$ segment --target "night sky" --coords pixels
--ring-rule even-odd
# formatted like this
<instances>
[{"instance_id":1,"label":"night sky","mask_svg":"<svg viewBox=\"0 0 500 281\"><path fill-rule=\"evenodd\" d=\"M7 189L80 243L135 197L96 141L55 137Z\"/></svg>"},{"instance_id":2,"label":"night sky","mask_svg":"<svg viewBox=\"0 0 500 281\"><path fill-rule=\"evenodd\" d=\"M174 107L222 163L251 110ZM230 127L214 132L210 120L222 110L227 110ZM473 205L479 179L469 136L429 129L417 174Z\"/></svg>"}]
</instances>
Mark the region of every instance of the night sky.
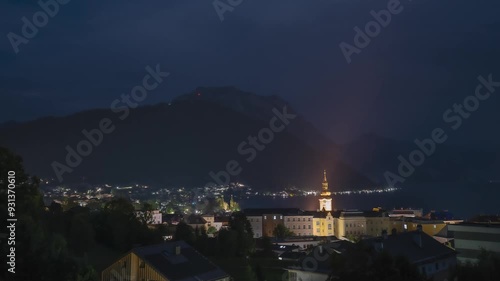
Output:
<instances>
[{"instance_id":1,"label":"night sky","mask_svg":"<svg viewBox=\"0 0 500 281\"><path fill-rule=\"evenodd\" d=\"M459 1L401 0L402 12L391 17L391 22L358 54L351 55L352 63L347 63L339 47L340 42L353 43L355 25L362 28L373 18L369 11L387 9L387 1L339 1L323 0L313 1L285 0L281 1L245 0L231 12L225 12L221 21L211 1L173 1L73 0L61 6L59 12L26 44L21 44L16 55L7 36L10 32L21 34L23 16L32 19L34 13L42 9L35 1L5 0L0 3L1 20L0 61L0 123L10 120L25 121L49 115L65 115L91 108L107 108L113 100L139 83L144 75L146 66L160 64L162 69L171 73L166 82L148 96L144 104L168 101L199 86L232 86L261 95L277 94L290 102L293 107L337 142L349 141L363 134L371 132L394 138L410 140L429 136L433 128L443 126L442 113L474 92L478 76L492 74L495 81L500 81L500 1ZM500 88L450 137L450 143L467 144L487 143L492 144L500 140L499 124Z\"/></svg>"}]
</instances>

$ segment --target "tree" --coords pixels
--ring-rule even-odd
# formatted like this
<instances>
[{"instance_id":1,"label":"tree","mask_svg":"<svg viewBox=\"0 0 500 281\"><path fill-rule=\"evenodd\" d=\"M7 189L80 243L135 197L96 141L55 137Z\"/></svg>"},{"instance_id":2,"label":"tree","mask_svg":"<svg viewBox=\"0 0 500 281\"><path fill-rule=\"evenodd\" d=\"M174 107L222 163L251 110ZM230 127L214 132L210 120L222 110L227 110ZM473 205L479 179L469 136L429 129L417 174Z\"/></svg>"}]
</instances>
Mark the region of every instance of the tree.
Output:
<instances>
[{"instance_id":1,"label":"tree","mask_svg":"<svg viewBox=\"0 0 500 281\"><path fill-rule=\"evenodd\" d=\"M114 249L125 252L131 249L132 245L137 244L146 244L154 238L154 234L146 225L142 224L136 216L134 207L128 199L122 198L116 198L105 204L105 205L101 212L97 213L93 219L93 223L96 233L96 240Z\"/></svg>"},{"instance_id":2,"label":"tree","mask_svg":"<svg viewBox=\"0 0 500 281\"><path fill-rule=\"evenodd\" d=\"M154 209L152 204L145 202L144 204L143 202L142 208L140 212L140 221L145 225L146 225L152 222L153 218L152 213Z\"/></svg>"},{"instance_id":3,"label":"tree","mask_svg":"<svg viewBox=\"0 0 500 281\"><path fill-rule=\"evenodd\" d=\"M0 182L8 183L7 170L11 174L15 173L15 190L16 199L15 214L17 219L16 226L16 258L16 264L15 268L16 280L49 280L53 281L66 280L76 280L80 267L75 258L67 246L66 231L67 227L60 206L53 205L46 211L43 202L43 197L39 189L39 180L35 177L31 177L24 172L21 158L15 155L8 150L0 147ZM5 222L7 218L7 206L8 184L2 184L0 193L1 197L0 206L2 210L0 217ZM7 278L7 263L2 263L1 268L4 275L2 279L10 279L11 275ZM3 243L0 247L2 256L7 256L8 243ZM58 220L58 224L51 224L54 220Z\"/></svg>"},{"instance_id":4,"label":"tree","mask_svg":"<svg viewBox=\"0 0 500 281\"><path fill-rule=\"evenodd\" d=\"M183 240L189 244L194 245L196 239L194 231L194 229L190 226L184 222L179 222L179 223L176 228L175 234L174 235L174 239L178 241L179 240Z\"/></svg>"},{"instance_id":5,"label":"tree","mask_svg":"<svg viewBox=\"0 0 500 281\"><path fill-rule=\"evenodd\" d=\"M257 255L264 257L276 257L276 255L273 251L273 245L270 238L266 236L263 236L261 239L261 246L262 250L258 253L255 254L259 254Z\"/></svg>"},{"instance_id":6,"label":"tree","mask_svg":"<svg viewBox=\"0 0 500 281\"><path fill-rule=\"evenodd\" d=\"M230 201L229 206L228 206L230 211L235 212L236 212L240 211L240 207L238 203L236 201L235 202L233 197L231 194Z\"/></svg>"},{"instance_id":7,"label":"tree","mask_svg":"<svg viewBox=\"0 0 500 281\"><path fill-rule=\"evenodd\" d=\"M253 238L253 231L250 223L243 212L234 212L230 218L229 222L229 226L230 230L236 232L238 245L237 246L237 255L244 256L249 254L254 251L255 242Z\"/></svg>"},{"instance_id":8,"label":"tree","mask_svg":"<svg viewBox=\"0 0 500 281\"><path fill-rule=\"evenodd\" d=\"M213 234L217 233L217 231L216 227L212 226L209 226L206 232L208 233L206 234Z\"/></svg>"},{"instance_id":9,"label":"tree","mask_svg":"<svg viewBox=\"0 0 500 281\"><path fill-rule=\"evenodd\" d=\"M295 234L282 224L280 223L274 228L273 233L274 236L280 239L283 239L287 237L294 236Z\"/></svg>"},{"instance_id":10,"label":"tree","mask_svg":"<svg viewBox=\"0 0 500 281\"><path fill-rule=\"evenodd\" d=\"M77 256L81 256L87 251L93 247L95 243L95 232L93 226L90 222L89 215L85 213L81 213L73 216L70 227L69 236L69 243L70 247L74 252Z\"/></svg>"},{"instance_id":11,"label":"tree","mask_svg":"<svg viewBox=\"0 0 500 281\"><path fill-rule=\"evenodd\" d=\"M221 229L217 237L216 244L216 255L226 257L234 257L240 255L238 232L234 230Z\"/></svg>"}]
</instances>

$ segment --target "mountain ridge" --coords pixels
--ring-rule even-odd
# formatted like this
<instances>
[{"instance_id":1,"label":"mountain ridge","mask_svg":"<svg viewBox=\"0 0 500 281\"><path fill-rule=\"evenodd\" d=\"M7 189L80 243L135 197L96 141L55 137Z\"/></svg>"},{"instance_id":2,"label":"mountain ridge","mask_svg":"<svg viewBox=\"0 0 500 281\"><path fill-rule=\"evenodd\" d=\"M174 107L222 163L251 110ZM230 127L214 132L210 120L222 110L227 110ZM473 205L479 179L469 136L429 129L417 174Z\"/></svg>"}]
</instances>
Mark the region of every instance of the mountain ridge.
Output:
<instances>
[{"instance_id":1,"label":"mountain ridge","mask_svg":"<svg viewBox=\"0 0 500 281\"><path fill-rule=\"evenodd\" d=\"M267 115L259 119L209 101L177 99L171 102L139 107L131 110L129 117L122 121L115 121L116 128L114 132L105 136L103 142L70 173L65 175L64 181L79 181L84 176L88 181L109 182L122 182L139 181L170 185L199 186L214 180L209 175L224 169L228 161L236 159L242 164L242 172L231 180L246 182L264 189L272 189L289 186L315 187L320 186L321 172L325 167L332 175L332 187L337 188L357 186L369 186L373 183L331 155L317 150L288 129L275 135L274 139L263 151L259 151L254 161L246 163L242 155L238 154L238 145L250 135L255 135L268 125ZM55 177L50 165L55 161L64 163L66 145L75 146L82 138L81 130L96 128L102 118L118 119L109 109L94 109L62 117L43 118L18 124L9 128L0 129L0 145L10 148L23 157L28 171L44 177Z\"/></svg>"}]
</instances>

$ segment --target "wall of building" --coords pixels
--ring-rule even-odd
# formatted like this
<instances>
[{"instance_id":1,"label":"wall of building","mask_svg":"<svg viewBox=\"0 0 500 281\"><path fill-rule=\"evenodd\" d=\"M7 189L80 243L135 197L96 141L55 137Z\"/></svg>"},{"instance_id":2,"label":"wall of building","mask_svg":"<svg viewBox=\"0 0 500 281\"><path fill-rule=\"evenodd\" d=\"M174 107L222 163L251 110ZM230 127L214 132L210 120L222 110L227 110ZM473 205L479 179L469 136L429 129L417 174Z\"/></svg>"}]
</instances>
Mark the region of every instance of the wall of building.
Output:
<instances>
[{"instance_id":1,"label":"wall of building","mask_svg":"<svg viewBox=\"0 0 500 281\"><path fill-rule=\"evenodd\" d=\"M332 211L332 199L330 198L320 198L319 201L319 211L322 211L324 209L326 211Z\"/></svg>"},{"instance_id":2,"label":"wall of building","mask_svg":"<svg viewBox=\"0 0 500 281\"><path fill-rule=\"evenodd\" d=\"M312 215L306 216L294 215L292 216L284 216L284 225L298 236L309 236L313 235L313 217Z\"/></svg>"},{"instance_id":3,"label":"wall of building","mask_svg":"<svg viewBox=\"0 0 500 281\"><path fill-rule=\"evenodd\" d=\"M451 257L442 259L428 263L423 264L418 266L418 270L427 277L431 278L435 281L439 281L446 280L449 274L449 269L455 267L457 261L456 257Z\"/></svg>"},{"instance_id":4,"label":"wall of building","mask_svg":"<svg viewBox=\"0 0 500 281\"><path fill-rule=\"evenodd\" d=\"M330 213L328 213L326 217L317 217L313 218L313 235L318 236L334 236L335 234L334 218L332 217Z\"/></svg>"},{"instance_id":5,"label":"wall of building","mask_svg":"<svg viewBox=\"0 0 500 281\"><path fill-rule=\"evenodd\" d=\"M385 217L381 216L379 217L366 217L366 235L377 237L382 235L382 231L387 231L390 235L390 225L391 227L390 219L389 217Z\"/></svg>"},{"instance_id":6,"label":"wall of building","mask_svg":"<svg viewBox=\"0 0 500 281\"><path fill-rule=\"evenodd\" d=\"M101 281L119 281L142 280L148 280L169 281L151 267L145 263L136 255L131 252L114 263L103 271L101 277Z\"/></svg>"},{"instance_id":7,"label":"wall of building","mask_svg":"<svg viewBox=\"0 0 500 281\"><path fill-rule=\"evenodd\" d=\"M289 269L288 272L288 280L291 281L323 281L327 279L329 274L325 274L307 271L302 271Z\"/></svg>"},{"instance_id":8,"label":"wall of building","mask_svg":"<svg viewBox=\"0 0 500 281\"><path fill-rule=\"evenodd\" d=\"M265 235L271 237L273 236L273 232L276 227L279 224L284 224L283 214L263 214L262 233L263 237Z\"/></svg>"},{"instance_id":9,"label":"wall of building","mask_svg":"<svg viewBox=\"0 0 500 281\"><path fill-rule=\"evenodd\" d=\"M263 236L262 227L263 221L262 223L263 217L261 216L247 216L247 218L250 223L253 230L254 236L254 238L259 238Z\"/></svg>"},{"instance_id":10,"label":"wall of building","mask_svg":"<svg viewBox=\"0 0 500 281\"><path fill-rule=\"evenodd\" d=\"M500 226L492 227L477 225L448 225L448 231L451 232L454 237L455 243L455 248L458 254L457 258L459 262L463 263L468 262L477 263L478 261L477 257L481 253L481 249L492 251L500 255Z\"/></svg>"},{"instance_id":11,"label":"wall of building","mask_svg":"<svg viewBox=\"0 0 500 281\"><path fill-rule=\"evenodd\" d=\"M438 234L441 230L448 226L442 221L431 221L413 220L391 219L390 224L389 235L394 227L398 233L404 232L415 231L418 229L418 225L422 225L422 231L427 234L431 236Z\"/></svg>"},{"instance_id":12,"label":"wall of building","mask_svg":"<svg viewBox=\"0 0 500 281\"><path fill-rule=\"evenodd\" d=\"M362 216L358 217L342 217L342 216L337 219L336 223L337 229L336 236L340 238L341 237L346 237L350 235L358 236L361 235L366 235L366 217Z\"/></svg>"}]
</instances>

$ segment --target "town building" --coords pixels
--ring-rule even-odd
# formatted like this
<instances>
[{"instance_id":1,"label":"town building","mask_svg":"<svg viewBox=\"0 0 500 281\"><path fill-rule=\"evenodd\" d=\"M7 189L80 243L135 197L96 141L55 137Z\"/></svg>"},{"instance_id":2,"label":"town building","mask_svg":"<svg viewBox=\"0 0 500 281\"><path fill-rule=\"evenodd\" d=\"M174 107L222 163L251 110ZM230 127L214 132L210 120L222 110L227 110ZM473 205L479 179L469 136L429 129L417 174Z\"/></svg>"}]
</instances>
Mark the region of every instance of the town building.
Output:
<instances>
[{"instance_id":1,"label":"town building","mask_svg":"<svg viewBox=\"0 0 500 281\"><path fill-rule=\"evenodd\" d=\"M379 252L385 251L394 257L401 256L407 257L411 264L416 265L421 274L432 280L439 281L443 281L448 278L449 270L455 266L457 261L456 253L453 249L442 244L430 236L423 232L420 227L415 231L407 232L389 235L385 234L381 237L363 240L372 245Z\"/></svg>"},{"instance_id":2,"label":"town building","mask_svg":"<svg viewBox=\"0 0 500 281\"><path fill-rule=\"evenodd\" d=\"M224 226L227 226L227 219L224 220L222 217L216 217L212 214L205 214L201 216L206 222L206 227L208 231L208 228L213 227L218 231ZM224 223L225 221L225 225Z\"/></svg>"},{"instance_id":3,"label":"town building","mask_svg":"<svg viewBox=\"0 0 500 281\"><path fill-rule=\"evenodd\" d=\"M448 225L448 230L454 238L454 246L458 254L458 261L462 263L470 262L473 263L477 263L479 255L483 249L493 252L500 256L500 223L472 223L467 223Z\"/></svg>"},{"instance_id":4,"label":"town building","mask_svg":"<svg viewBox=\"0 0 500 281\"><path fill-rule=\"evenodd\" d=\"M297 208L264 208L262 209L245 209L244 212L252 227L254 234L254 238L259 238L263 236L274 237L273 232L277 225L281 224L285 226L285 220L284 218L285 214L290 215L298 214L304 212Z\"/></svg>"},{"instance_id":5,"label":"town building","mask_svg":"<svg viewBox=\"0 0 500 281\"><path fill-rule=\"evenodd\" d=\"M324 211L322 212L313 212L313 235L318 236L334 236L334 217L333 217L331 212Z\"/></svg>"},{"instance_id":6,"label":"town building","mask_svg":"<svg viewBox=\"0 0 500 281\"><path fill-rule=\"evenodd\" d=\"M295 213L288 213L284 215L284 226L286 227L291 231L297 236L310 236L314 235L313 230L313 214L300 210Z\"/></svg>"},{"instance_id":7,"label":"town building","mask_svg":"<svg viewBox=\"0 0 500 281\"><path fill-rule=\"evenodd\" d=\"M330 212L333 210L332 203L331 193L329 190L327 178L326 174L326 170L324 170L324 175L322 185L322 191L320 195L319 202L319 211L326 211Z\"/></svg>"},{"instance_id":8,"label":"town building","mask_svg":"<svg viewBox=\"0 0 500 281\"><path fill-rule=\"evenodd\" d=\"M286 280L293 281L299 281L303 280L314 281L320 281L331 280L332 275L332 262L331 255L336 254L343 254L349 249L353 247L353 243L347 241L335 240L335 241L317 246L311 251L304 258L294 265L286 268L287 272Z\"/></svg>"},{"instance_id":9,"label":"town building","mask_svg":"<svg viewBox=\"0 0 500 281\"><path fill-rule=\"evenodd\" d=\"M206 231L208 228L208 223L203 217L199 215L192 214L184 218L184 222L188 225L195 229L199 228L197 229L205 228Z\"/></svg>"},{"instance_id":10,"label":"town building","mask_svg":"<svg viewBox=\"0 0 500 281\"><path fill-rule=\"evenodd\" d=\"M163 215L162 214L159 210L154 210L150 211L136 211L136 215L139 219L143 219L147 220L147 223L150 224L156 225L157 224L162 224L163 220L162 219Z\"/></svg>"},{"instance_id":11,"label":"town building","mask_svg":"<svg viewBox=\"0 0 500 281\"><path fill-rule=\"evenodd\" d=\"M422 217L423 215L423 209L395 209L389 212L389 217L393 217L397 218L406 217L412 218L417 217Z\"/></svg>"},{"instance_id":12,"label":"town building","mask_svg":"<svg viewBox=\"0 0 500 281\"><path fill-rule=\"evenodd\" d=\"M135 248L116 261L102 272L100 280L105 281L146 280L165 281L185 281L189 280L208 281L228 281L232 278L221 269L183 241L177 241L136 248Z\"/></svg>"},{"instance_id":13,"label":"town building","mask_svg":"<svg viewBox=\"0 0 500 281\"><path fill-rule=\"evenodd\" d=\"M263 236L262 227L262 220L263 218L260 212L255 212L247 210L245 210L245 214L247 218L247 219L250 223L253 231L254 237L255 238L260 238Z\"/></svg>"},{"instance_id":14,"label":"town building","mask_svg":"<svg viewBox=\"0 0 500 281\"><path fill-rule=\"evenodd\" d=\"M375 250L366 252L372 256L372 261L378 253L386 252L394 257L403 256L407 258L411 264L415 265L421 273L431 280L440 281L444 281L448 276L449 270L456 265L456 252L452 249L440 243L420 230L417 231L388 235L384 232L384 236L362 240L368 247ZM307 280L312 281L337 280L336 272L332 271L332 255L343 255L351 251L359 251L360 248L353 243L344 240L342 241L335 241L317 246L301 261L296 265L286 268L289 281Z\"/></svg>"}]
</instances>

